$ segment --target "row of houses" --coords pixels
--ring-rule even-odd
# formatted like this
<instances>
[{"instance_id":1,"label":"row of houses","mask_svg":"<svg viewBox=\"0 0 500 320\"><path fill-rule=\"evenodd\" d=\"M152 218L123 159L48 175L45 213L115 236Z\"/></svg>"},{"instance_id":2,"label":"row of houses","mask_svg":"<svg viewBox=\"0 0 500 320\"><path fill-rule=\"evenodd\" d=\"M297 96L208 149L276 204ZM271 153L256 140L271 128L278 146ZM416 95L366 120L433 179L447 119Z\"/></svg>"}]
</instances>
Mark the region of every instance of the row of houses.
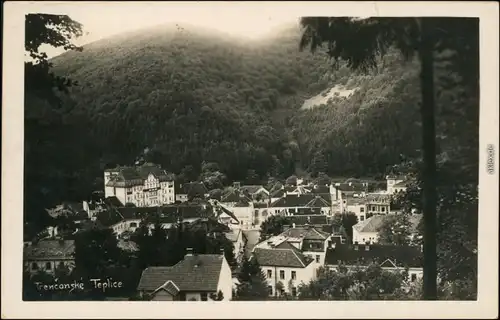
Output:
<instances>
[{"instance_id":1,"label":"row of houses","mask_svg":"<svg viewBox=\"0 0 500 320\"><path fill-rule=\"evenodd\" d=\"M270 296L279 296L285 294L296 296L300 284L306 284L316 279L318 268L322 266L336 271L341 266L351 268L360 266L365 267L374 262L379 263L382 269L394 272L407 270L410 282L418 281L423 275L422 249L418 246L406 246L382 245L368 241L361 243L348 244L342 236L324 232L311 225L293 226L277 236L272 237L256 245L254 249L252 258L257 260L265 275Z\"/></svg>"},{"instance_id":2,"label":"row of houses","mask_svg":"<svg viewBox=\"0 0 500 320\"><path fill-rule=\"evenodd\" d=\"M224 205L247 214L241 214L240 223L246 226L258 224L264 219L266 214L277 214L283 212L293 214L300 210L307 210L329 215L338 212L352 211L356 213L361 219L365 219L370 212L377 214L383 214L391 210L387 199L396 192L404 191L409 181L403 176L386 176L387 188L376 192L377 197L367 197L369 186L368 182L348 181L341 183L319 178L307 183L299 179L296 186L286 186L279 182L269 188L259 185L242 185L238 182L233 183L232 187L225 190L220 198L213 197ZM139 166L108 169L104 171L104 198L115 197L123 205L133 205L137 207L159 206L196 199L205 199L211 197L208 189L200 182L176 184L175 175L168 172L157 165L148 163Z\"/></svg>"},{"instance_id":3,"label":"row of houses","mask_svg":"<svg viewBox=\"0 0 500 320\"><path fill-rule=\"evenodd\" d=\"M283 233L256 244L251 253L251 259L256 259L265 275L270 297L284 294L297 295L299 285L315 279L318 268L323 266L334 270L341 266L366 266L372 262L379 262L384 270L399 271L408 269L410 281L415 281L422 277L421 247L378 245L375 240L357 239L352 245L347 243L345 238L329 230L328 216L323 215L290 216L291 224L284 227ZM217 255L198 255L189 250L184 259L173 267L151 267L144 270L137 291L153 300L214 300L219 290L226 299L231 299L233 292L235 279L223 254ZM25 248L25 268L33 273L42 270L51 273L59 266L74 267L74 240L44 240ZM235 249L241 252L245 244L244 231L238 228L227 233L227 237L234 243ZM376 222L385 216L374 216L353 226L353 231L360 230L359 237L368 225L373 229Z\"/></svg>"}]
</instances>

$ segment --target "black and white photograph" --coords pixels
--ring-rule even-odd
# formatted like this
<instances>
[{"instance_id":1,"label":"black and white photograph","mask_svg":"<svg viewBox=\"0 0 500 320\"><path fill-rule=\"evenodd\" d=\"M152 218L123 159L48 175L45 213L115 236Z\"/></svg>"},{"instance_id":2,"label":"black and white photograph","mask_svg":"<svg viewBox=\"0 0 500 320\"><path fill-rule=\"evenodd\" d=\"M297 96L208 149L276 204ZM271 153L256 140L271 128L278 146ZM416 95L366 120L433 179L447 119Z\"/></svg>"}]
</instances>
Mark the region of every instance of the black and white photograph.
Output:
<instances>
[{"instance_id":1,"label":"black and white photograph","mask_svg":"<svg viewBox=\"0 0 500 320\"><path fill-rule=\"evenodd\" d=\"M168 306L183 302L215 303L266 302L277 304L328 301L334 310L341 301L480 301L479 279L479 254L490 250L494 274L485 281L498 292L498 232L482 231L478 222L498 228L498 78L492 79L497 99L485 104L480 43L484 41L479 16L435 16L395 16L371 13L344 15L333 10L311 14L290 3L253 3L249 2L209 3L187 1L174 3L102 2L62 2L23 13L24 53L22 104L21 154L19 204L8 213L22 218L22 228L2 217L3 230L19 229L22 234L22 266L8 269L19 274L23 302L134 302L147 309L150 302L166 302ZM495 128L483 135L482 113L489 111ZM490 204L480 204L479 190L485 188L494 193ZM488 233L490 248L479 237ZM498 302L487 310L498 314ZM488 39L498 48L498 36ZM452 14L454 2L446 4Z\"/></svg>"}]
</instances>

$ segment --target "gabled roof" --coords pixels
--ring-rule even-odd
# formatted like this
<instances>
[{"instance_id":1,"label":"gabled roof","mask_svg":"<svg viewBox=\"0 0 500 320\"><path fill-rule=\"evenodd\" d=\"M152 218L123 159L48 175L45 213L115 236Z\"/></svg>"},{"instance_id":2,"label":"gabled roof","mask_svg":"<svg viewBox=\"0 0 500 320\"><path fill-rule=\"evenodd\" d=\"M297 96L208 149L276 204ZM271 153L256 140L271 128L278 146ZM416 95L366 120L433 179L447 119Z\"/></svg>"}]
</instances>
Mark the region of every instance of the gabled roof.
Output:
<instances>
[{"instance_id":1,"label":"gabled roof","mask_svg":"<svg viewBox=\"0 0 500 320\"><path fill-rule=\"evenodd\" d=\"M219 209L220 207L221 213L218 215L220 216L220 214L225 213L226 214L234 220L239 223L239 221L232 211L226 208L223 204L216 202L216 206L217 205Z\"/></svg>"},{"instance_id":2,"label":"gabled roof","mask_svg":"<svg viewBox=\"0 0 500 320\"><path fill-rule=\"evenodd\" d=\"M175 296L180 292L180 289L173 281L169 280L167 282L157 289L154 291L164 290L170 294L170 295Z\"/></svg>"},{"instance_id":3,"label":"gabled roof","mask_svg":"<svg viewBox=\"0 0 500 320\"><path fill-rule=\"evenodd\" d=\"M118 210L110 209L97 213L96 217L96 221L101 225L104 227L110 227L122 221L123 221L123 217L120 214Z\"/></svg>"},{"instance_id":4,"label":"gabled roof","mask_svg":"<svg viewBox=\"0 0 500 320\"><path fill-rule=\"evenodd\" d=\"M148 267L143 272L137 288L140 291L155 291L170 281L182 292L216 292L218 288L219 278L223 260L223 255L209 254L196 254L191 256L187 256L174 266L168 267Z\"/></svg>"},{"instance_id":5,"label":"gabled roof","mask_svg":"<svg viewBox=\"0 0 500 320\"><path fill-rule=\"evenodd\" d=\"M23 258L26 260L66 260L74 258L75 246L74 240L43 240L32 244L24 248L23 253Z\"/></svg>"},{"instance_id":6,"label":"gabled roof","mask_svg":"<svg viewBox=\"0 0 500 320\"><path fill-rule=\"evenodd\" d=\"M191 198L198 197L204 198L204 195L208 193L209 192L204 183L202 182L188 182L190 183L179 184L178 192L177 190L176 193L179 194L185 194L189 197Z\"/></svg>"},{"instance_id":7,"label":"gabled roof","mask_svg":"<svg viewBox=\"0 0 500 320\"><path fill-rule=\"evenodd\" d=\"M325 207L329 207L331 203L331 202L326 200L326 195L324 196L316 195L316 197L310 201L307 205L307 207L320 208ZM328 197L330 196L328 193Z\"/></svg>"},{"instance_id":8,"label":"gabled roof","mask_svg":"<svg viewBox=\"0 0 500 320\"><path fill-rule=\"evenodd\" d=\"M239 188L239 190L242 192L251 195L255 194L257 192L262 189L267 193L269 192L261 185L244 185Z\"/></svg>"},{"instance_id":9,"label":"gabled roof","mask_svg":"<svg viewBox=\"0 0 500 320\"><path fill-rule=\"evenodd\" d=\"M329 194L330 190L328 186L315 186L311 191L312 193L319 194Z\"/></svg>"},{"instance_id":10,"label":"gabled roof","mask_svg":"<svg viewBox=\"0 0 500 320\"><path fill-rule=\"evenodd\" d=\"M271 197L274 198L280 198L284 196L285 196L285 190L283 189L277 189L279 190L275 190L271 192Z\"/></svg>"},{"instance_id":11,"label":"gabled roof","mask_svg":"<svg viewBox=\"0 0 500 320\"><path fill-rule=\"evenodd\" d=\"M326 233L315 228L311 226L305 226L301 227L289 228L279 235L280 236L288 238L300 238L306 240L326 240L329 236L330 235Z\"/></svg>"},{"instance_id":12,"label":"gabled roof","mask_svg":"<svg viewBox=\"0 0 500 320\"><path fill-rule=\"evenodd\" d=\"M329 249L327 251L325 260L325 264L332 265L337 265L339 261L347 265L354 265L358 263L362 265L367 265L373 262L384 263L388 258L398 267L423 267L423 256L420 247L412 246L403 246L387 245L373 244L369 245L369 249L367 252L365 245L358 245L358 250L355 250L355 245L341 244L336 244L335 248Z\"/></svg>"},{"instance_id":13,"label":"gabled roof","mask_svg":"<svg viewBox=\"0 0 500 320\"><path fill-rule=\"evenodd\" d=\"M385 215L374 215L367 219L363 221L359 222L353 226L358 232L378 232L380 228L386 220L396 216L394 214L389 214ZM414 214L409 216L409 221L411 225L411 232L417 232L417 228L422 218L422 214Z\"/></svg>"},{"instance_id":14,"label":"gabled roof","mask_svg":"<svg viewBox=\"0 0 500 320\"><path fill-rule=\"evenodd\" d=\"M104 203L109 206L116 207L121 207L125 204L122 204L120 200L115 196L111 196L104 199Z\"/></svg>"},{"instance_id":15,"label":"gabled roof","mask_svg":"<svg viewBox=\"0 0 500 320\"><path fill-rule=\"evenodd\" d=\"M253 254L260 266L292 267L295 268L304 268L314 261L310 258L305 256L291 245L294 248L277 249L279 248L268 249L256 248L253 252Z\"/></svg>"},{"instance_id":16,"label":"gabled roof","mask_svg":"<svg viewBox=\"0 0 500 320\"><path fill-rule=\"evenodd\" d=\"M378 232L380 227L382 226L387 216L383 215L374 215L369 218L363 221L359 222L355 225L353 227L359 232Z\"/></svg>"},{"instance_id":17,"label":"gabled roof","mask_svg":"<svg viewBox=\"0 0 500 320\"><path fill-rule=\"evenodd\" d=\"M270 207L318 207L316 206L323 207L330 207L329 194L327 199L326 196L313 194L302 194L300 195L288 195L275 201L271 203Z\"/></svg>"},{"instance_id":18,"label":"gabled roof","mask_svg":"<svg viewBox=\"0 0 500 320\"><path fill-rule=\"evenodd\" d=\"M232 203L237 203L242 201L246 202L250 202L252 200L251 199L242 193L237 190L231 189L229 191L224 194L221 198L221 202Z\"/></svg>"}]
</instances>

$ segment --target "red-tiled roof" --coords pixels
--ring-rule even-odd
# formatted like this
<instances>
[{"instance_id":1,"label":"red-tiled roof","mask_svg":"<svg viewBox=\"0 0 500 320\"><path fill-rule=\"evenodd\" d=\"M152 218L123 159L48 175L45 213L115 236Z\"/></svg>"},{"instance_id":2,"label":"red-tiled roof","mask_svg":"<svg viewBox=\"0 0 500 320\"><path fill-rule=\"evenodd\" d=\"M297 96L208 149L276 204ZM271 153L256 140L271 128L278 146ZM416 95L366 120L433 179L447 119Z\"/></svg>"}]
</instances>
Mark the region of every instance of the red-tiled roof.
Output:
<instances>
[{"instance_id":1,"label":"red-tiled roof","mask_svg":"<svg viewBox=\"0 0 500 320\"><path fill-rule=\"evenodd\" d=\"M237 190L230 190L224 194L221 198L221 202L231 203L232 202L238 202L242 201L249 202L251 201L251 199L242 193Z\"/></svg>"},{"instance_id":2,"label":"red-tiled roof","mask_svg":"<svg viewBox=\"0 0 500 320\"><path fill-rule=\"evenodd\" d=\"M154 291L171 280L179 289L179 291L184 291L191 292L195 291L202 292L216 292L218 285L220 272L222 267L223 255L206 254L187 256L181 261L175 265L170 267L149 267L143 271L138 287L138 291Z\"/></svg>"},{"instance_id":3,"label":"red-tiled roof","mask_svg":"<svg viewBox=\"0 0 500 320\"><path fill-rule=\"evenodd\" d=\"M298 250L294 248L278 249L279 248L268 249L256 248L253 252L254 256L259 264L259 265L264 266L291 267L300 268L304 268L308 266L313 260L305 256Z\"/></svg>"}]
</instances>

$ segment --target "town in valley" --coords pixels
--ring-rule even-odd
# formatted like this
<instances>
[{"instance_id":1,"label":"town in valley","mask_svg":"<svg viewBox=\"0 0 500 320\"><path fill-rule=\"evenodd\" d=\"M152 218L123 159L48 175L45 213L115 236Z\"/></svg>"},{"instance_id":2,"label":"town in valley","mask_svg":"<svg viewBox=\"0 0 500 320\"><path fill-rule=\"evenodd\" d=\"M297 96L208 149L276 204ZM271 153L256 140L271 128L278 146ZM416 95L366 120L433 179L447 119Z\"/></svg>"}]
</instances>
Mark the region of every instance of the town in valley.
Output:
<instances>
[{"instance_id":1,"label":"town in valley","mask_svg":"<svg viewBox=\"0 0 500 320\"><path fill-rule=\"evenodd\" d=\"M240 35L226 35L227 25L216 30L187 24L160 24L150 29L111 34L107 26L93 26L100 38L91 38L81 46L73 40L83 36L84 24L98 23L93 19L77 22L69 15L34 13L26 15L26 51L33 60L25 62L23 301L231 301L340 300L477 300L477 283L479 98L478 51L479 18L381 18L297 17L271 35L248 41ZM64 51L48 55L41 44L55 47ZM110 16L119 19L122 15L117 11ZM433 26L426 34L420 27ZM59 37L46 36L60 31Z\"/></svg>"}]
</instances>

